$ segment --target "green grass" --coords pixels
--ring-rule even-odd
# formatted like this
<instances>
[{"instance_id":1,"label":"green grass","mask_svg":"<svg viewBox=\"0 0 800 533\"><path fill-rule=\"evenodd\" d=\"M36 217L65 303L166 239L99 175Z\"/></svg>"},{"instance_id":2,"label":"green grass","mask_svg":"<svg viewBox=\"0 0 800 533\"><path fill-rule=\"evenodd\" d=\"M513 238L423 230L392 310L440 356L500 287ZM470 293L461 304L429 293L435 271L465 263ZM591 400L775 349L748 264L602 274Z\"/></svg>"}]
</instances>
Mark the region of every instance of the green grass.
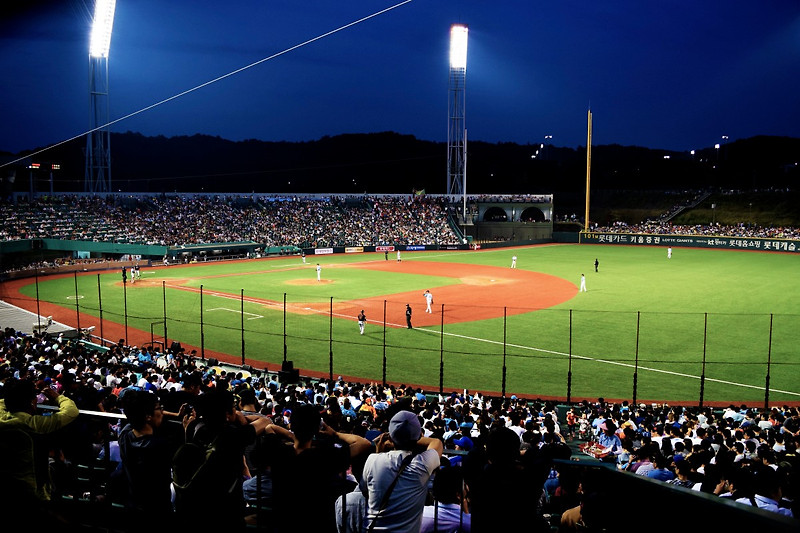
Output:
<instances>
[{"instance_id":1,"label":"green grass","mask_svg":"<svg viewBox=\"0 0 800 533\"><path fill-rule=\"evenodd\" d=\"M447 325L440 336L440 328L385 328L386 380L419 384L438 391L442 361L444 387L501 392L505 360L507 393L566 397L570 365L572 374L570 393L573 398L633 398L633 374L637 370L637 399L659 401L698 401L705 357L704 401L762 403L769 360L771 402L800 401L800 363L796 354L800 341L800 255L676 248L668 261L665 248L591 245L560 245L474 252L405 253L402 260L481 264L507 268L512 254L518 255L518 267L562 277L576 284L585 272L589 290L556 307L497 319ZM242 350L241 297L271 299L280 305L268 307L244 301L244 347L247 360L277 363L283 361L284 329L283 297L293 305L304 302L337 303L356 297L378 296L457 283L458 279L380 272L347 266L360 261L383 260L383 253L315 257L305 266L296 258L199 265L158 271L158 279L166 280L166 287L127 286L128 326L163 336L164 300L166 296L168 338L200 347L200 294L169 288L171 281L192 278L188 285L203 289L204 349L227 353L237 360ZM334 356L333 373L382 380L384 348L382 317L371 316L366 335L360 337L354 319L320 314L285 314L287 356L299 368L328 373L332 348ZM77 277L81 311L98 316L98 279L105 321L124 322L123 291L116 273ZM39 280L39 299L74 308L74 278ZM289 280L317 278L313 267L319 259L325 279L335 280L332 284L288 285ZM475 302L475 306L497 305L501 317L503 302ZM213 296L212 291L230 292L232 299ZM33 282L23 292L35 297ZM600 272L594 273L594 257L600 260ZM155 276L143 268L144 277Z\"/></svg>"}]
</instances>

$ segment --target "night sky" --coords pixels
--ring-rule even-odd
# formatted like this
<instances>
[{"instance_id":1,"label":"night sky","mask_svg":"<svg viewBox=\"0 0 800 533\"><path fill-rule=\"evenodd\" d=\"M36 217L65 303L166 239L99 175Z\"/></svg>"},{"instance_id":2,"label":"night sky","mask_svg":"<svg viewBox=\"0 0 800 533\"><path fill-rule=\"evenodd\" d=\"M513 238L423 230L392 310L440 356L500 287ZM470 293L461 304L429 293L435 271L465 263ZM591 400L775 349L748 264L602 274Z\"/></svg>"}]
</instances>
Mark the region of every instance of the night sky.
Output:
<instances>
[{"instance_id":1,"label":"night sky","mask_svg":"<svg viewBox=\"0 0 800 533\"><path fill-rule=\"evenodd\" d=\"M466 125L470 141L537 143L546 142L573 148L586 144L586 113L590 106L593 114L593 144L621 144L686 151L756 135L800 136L800 4L797 0L743 1L558 1L414 0L404 5L111 126L113 132L135 131L148 136L209 134L231 140L310 141L328 135L393 131L440 143L447 140L449 27L459 21L470 28L466 88ZM230 2L199 0L118 0L109 63L111 119L117 119L398 3L381 0L237 0ZM94 4L93 0L23 1L0 16L0 150L11 152L48 146L89 130L88 39Z\"/></svg>"}]
</instances>

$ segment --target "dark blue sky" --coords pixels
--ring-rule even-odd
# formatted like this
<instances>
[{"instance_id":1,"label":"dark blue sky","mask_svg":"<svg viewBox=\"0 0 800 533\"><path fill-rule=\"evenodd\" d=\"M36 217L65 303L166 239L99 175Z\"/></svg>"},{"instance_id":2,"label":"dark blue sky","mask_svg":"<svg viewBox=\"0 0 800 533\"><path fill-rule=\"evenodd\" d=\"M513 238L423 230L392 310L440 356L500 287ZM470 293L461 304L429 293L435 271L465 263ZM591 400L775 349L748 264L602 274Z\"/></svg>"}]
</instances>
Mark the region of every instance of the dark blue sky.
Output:
<instances>
[{"instance_id":1,"label":"dark blue sky","mask_svg":"<svg viewBox=\"0 0 800 533\"><path fill-rule=\"evenodd\" d=\"M554 145L574 147L586 144L586 112L590 104L594 115L593 144L620 144L679 150L713 146L726 134L732 140L763 134L800 137L800 8L798 0L742 1L646 1L414 0L410 3L112 126L112 131L171 136L203 133L233 140L308 141L332 134L394 131L441 143L447 140L448 34L452 22L468 23L470 29L466 90L466 124L470 141L538 143L550 134ZM230 2L199 0L118 0L109 64L111 119L116 119L397 3L383 0L237 0ZM88 40L93 0L62 0L58 2L31 1L0 18L0 150L12 151L47 146L88 130Z\"/></svg>"}]
</instances>

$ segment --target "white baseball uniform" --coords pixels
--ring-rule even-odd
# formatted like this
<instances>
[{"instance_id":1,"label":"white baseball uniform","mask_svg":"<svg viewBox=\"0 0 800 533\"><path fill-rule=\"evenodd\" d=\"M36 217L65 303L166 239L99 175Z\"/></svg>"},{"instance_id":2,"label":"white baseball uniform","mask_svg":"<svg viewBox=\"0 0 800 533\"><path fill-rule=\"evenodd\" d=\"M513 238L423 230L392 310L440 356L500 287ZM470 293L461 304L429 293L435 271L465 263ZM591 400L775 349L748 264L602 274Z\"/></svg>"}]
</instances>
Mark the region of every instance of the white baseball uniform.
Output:
<instances>
[{"instance_id":1,"label":"white baseball uniform","mask_svg":"<svg viewBox=\"0 0 800 533\"><path fill-rule=\"evenodd\" d=\"M428 291L427 291L422 295L425 297L427 306L426 311L428 313L432 313L431 305L433 301L433 296L431 295L433 294Z\"/></svg>"}]
</instances>

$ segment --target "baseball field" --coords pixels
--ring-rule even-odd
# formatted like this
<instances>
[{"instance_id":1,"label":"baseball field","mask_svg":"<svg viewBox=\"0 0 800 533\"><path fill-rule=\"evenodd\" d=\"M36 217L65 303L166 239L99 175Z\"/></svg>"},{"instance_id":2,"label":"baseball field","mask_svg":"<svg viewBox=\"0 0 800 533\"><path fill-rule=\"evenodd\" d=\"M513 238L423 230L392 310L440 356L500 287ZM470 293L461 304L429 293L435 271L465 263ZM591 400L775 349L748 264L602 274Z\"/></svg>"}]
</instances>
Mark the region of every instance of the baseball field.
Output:
<instances>
[{"instance_id":1,"label":"baseball field","mask_svg":"<svg viewBox=\"0 0 800 533\"><path fill-rule=\"evenodd\" d=\"M403 252L400 263L393 254L373 253L308 256L305 265L299 256L142 268L140 280L123 284L120 272L72 274L4 283L0 298L36 312L37 300L41 314L73 326L93 327L107 339L127 338L129 344L175 342L208 358L277 371L286 358L305 374L418 385L428 391L460 389L572 400L604 398L660 402L763 404L768 387L770 404L800 403L800 255L792 254L675 248L668 260L666 247L640 247L557 244L473 251ZM355 316L363 309L368 321L361 336ZM425 289L433 294L432 312L426 312ZM413 330L406 327L406 303L411 306ZM579 292L581 273L586 275L587 292ZM517 256L516 269L510 268L513 255Z\"/></svg>"}]
</instances>

